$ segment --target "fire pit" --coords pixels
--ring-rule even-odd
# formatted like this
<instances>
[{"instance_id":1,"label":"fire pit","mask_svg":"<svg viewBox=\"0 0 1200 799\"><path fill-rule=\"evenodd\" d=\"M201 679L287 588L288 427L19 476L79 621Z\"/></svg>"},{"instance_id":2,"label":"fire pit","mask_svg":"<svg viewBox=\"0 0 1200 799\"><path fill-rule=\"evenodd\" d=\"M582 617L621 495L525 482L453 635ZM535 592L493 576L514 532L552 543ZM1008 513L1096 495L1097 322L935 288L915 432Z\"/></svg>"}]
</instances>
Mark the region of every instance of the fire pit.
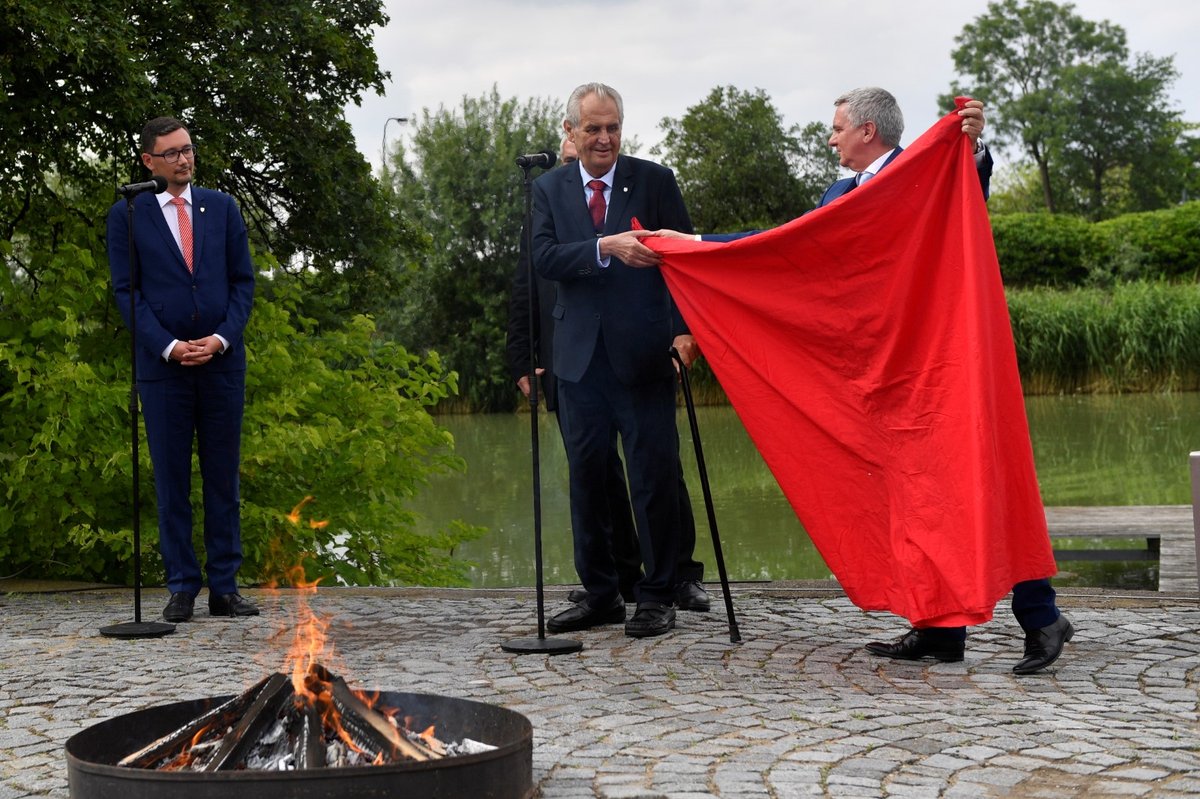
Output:
<instances>
[{"instance_id":1,"label":"fire pit","mask_svg":"<svg viewBox=\"0 0 1200 799\"><path fill-rule=\"evenodd\" d=\"M118 764L238 697L227 696L161 705L119 716L93 726L68 739L66 747L70 796L76 799L220 799L237 796L265 799L408 796L436 799L459 797L490 799L528 799L532 794L532 726L522 714L489 704L434 695L378 691L376 705L400 710L413 729L436 726L442 739L470 739L496 746L490 751L426 760L371 765L304 768L286 771L241 769L208 771L160 770Z\"/></svg>"},{"instance_id":2,"label":"fire pit","mask_svg":"<svg viewBox=\"0 0 1200 799\"><path fill-rule=\"evenodd\" d=\"M73 735L66 744L70 796L74 799L193 799L286 799L412 797L431 799L527 799L532 796L532 724L521 714L485 703L426 694L351 689L344 680L324 667L319 659L333 655L327 635L329 620L313 612L305 598L316 592L316 582L305 581L302 568L295 567L289 581L298 588L296 623L284 670L270 675L241 694L156 706L112 718Z\"/></svg>"}]
</instances>

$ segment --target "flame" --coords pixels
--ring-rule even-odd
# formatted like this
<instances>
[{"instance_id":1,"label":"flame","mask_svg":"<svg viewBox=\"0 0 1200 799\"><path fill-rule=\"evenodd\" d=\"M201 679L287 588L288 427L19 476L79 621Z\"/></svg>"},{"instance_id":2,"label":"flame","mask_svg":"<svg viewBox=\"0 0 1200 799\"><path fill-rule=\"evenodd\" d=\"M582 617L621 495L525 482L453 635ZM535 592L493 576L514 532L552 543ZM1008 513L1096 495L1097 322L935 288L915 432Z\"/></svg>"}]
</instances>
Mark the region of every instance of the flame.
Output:
<instances>
[{"instance_id":1,"label":"flame","mask_svg":"<svg viewBox=\"0 0 1200 799\"><path fill-rule=\"evenodd\" d=\"M324 664L334 660L334 649L329 635L330 619L314 612L309 603L309 597L315 596L321 579L308 580L302 563L272 570L279 576L271 580L268 587L275 590L281 584L293 587L296 609L290 646L285 656L282 671L289 674L294 691L294 703L297 708L312 707L318 713L326 735L332 733L351 750L363 755L370 756L354 739L352 733L346 729L332 696L334 688ZM213 730L210 726L195 735L187 749L163 770L186 769L196 758L192 751ZM302 510L316 498L308 494L285 517L294 525L301 525ZM400 732L410 726L407 718L402 725L397 719L399 711L389 708L378 708ZM369 707L375 708L381 697L379 693L354 690L354 694ZM430 727L419 736L424 740L440 744L434 736L434 726ZM311 529L324 529L329 522L310 519L308 523ZM385 752L374 755L372 766L389 762Z\"/></svg>"},{"instance_id":2,"label":"flame","mask_svg":"<svg viewBox=\"0 0 1200 799\"><path fill-rule=\"evenodd\" d=\"M306 495L287 515L288 520L295 525L299 525L300 521L300 511L307 505L315 500L314 495ZM327 520L320 520L310 519L308 523L311 529L325 529L329 523Z\"/></svg>"},{"instance_id":3,"label":"flame","mask_svg":"<svg viewBox=\"0 0 1200 799\"><path fill-rule=\"evenodd\" d=\"M307 581L302 566L295 566L288 572L288 579L297 591L298 604L297 621L291 645L285 659L284 670L291 672L293 686L297 695L315 704L317 696L310 688L305 679L313 667L332 653L327 651L327 633L329 621L313 612L306 598L315 595L320 580Z\"/></svg>"},{"instance_id":4,"label":"flame","mask_svg":"<svg viewBox=\"0 0 1200 799\"><path fill-rule=\"evenodd\" d=\"M304 507L315 499L315 497L311 495L307 495L296 505L293 508L287 516L287 517L292 524L298 525L300 521L300 512Z\"/></svg>"}]
</instances>

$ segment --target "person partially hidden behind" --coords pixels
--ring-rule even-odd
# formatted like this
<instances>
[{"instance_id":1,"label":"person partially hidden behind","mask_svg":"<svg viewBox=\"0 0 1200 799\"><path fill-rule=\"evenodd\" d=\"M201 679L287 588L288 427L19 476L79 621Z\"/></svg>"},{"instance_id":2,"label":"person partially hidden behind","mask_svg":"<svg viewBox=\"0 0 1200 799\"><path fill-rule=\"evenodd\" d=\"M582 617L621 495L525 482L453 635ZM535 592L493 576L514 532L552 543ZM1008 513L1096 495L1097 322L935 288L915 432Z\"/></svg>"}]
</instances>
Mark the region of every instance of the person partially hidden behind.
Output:
<instances>
[{"instance_id":1,"label":"person partially hidden behind","mask_svg":"<svg viewBox=\"0 0 1200 799\"><path fill-rule=\"evenodd\" d=\"M824 206L856 189L893 161L903 151L899 144L904 125L901 111L893 95L878 87L865 87L850 91L837 98L829 145L839 153L840 165L854 171L856 175L836 181L822 195L817 207ZM1056 661L1075 632L1072 625L1056 606L1055 592L1047 578L1020 582L1013 587L1011 610L1025 633L1024 656L1012 669L1018 675L1032 674L1044 669ZM931 658L944 662L962 662L965 653L966 627L930 627L912 628L894 641L867 643L866 651L878 656L908 660ZM981 138L985 122L982 103L971 99L957 112L962 118L962 130L972 143L981 186L985 199L988 195L993 162ZM712 241L732 241L758 232L694 235L672 231L657 231L656 235Z\"/></svg>"},{"instance_id":2,"label":"person partially hidden behind","mask_svg":"<svg viewBox=\"0 0 1200 799\"><path fill-rule=\"evenodd\" d=\"M167 180L163 194L143 193L133 198L134 246L138 260L138 286L130 286L128 220L125 200L114 204L107 217L107 247L114 297L128 327L135 302L137 386L153 468L159 524L159 543L171 597L162 614L168 622L188 622L203 581L192 538L192 510L190 499L193 441L197 441L203 487L204 533L209 612L215 616L254 616L260 609L238 593L237 573L241 563L239 470L246 362L243 332L253 304L254 276L245 224L234 199L226 194L193 186L196 150L186 126L174 118L161 117L150 120L141 133L141 161L151 174Z\"/></svg>"},{"instance_id":3,"label":"person partially hidden behind","mask_svg":"<svg viewBox=\"0 0 1200 799\"><path fill-rule=\"evenodd\" d=\"M612 530L611 550L618 574L619 591L626 602L636 602L634 587L643 576L640 548L631 510L624 468L617 443L617 431L613 428L605 484L609 499L607 521ZM523 235L520 253L510 292L506 345L506 356L510 374L525 397L529 397L531 389L529 375L531 346L529 264ZM696 526L680 463L679 501L680 547L676 576L677 582L675 604L678 609L702 612L710 610L712 600L701 584L704 565L695 559ZM535 275L532 300L537 311L533 317L532 341L541 396L546 408L551 411L557 410L557 380L547 368L552 362L553 312L557 299L557 285L553 282ZM577 169L578 154L570 138L564 138L559 146L562 165ZM578 605L587 599L586 589L572 589L567 599ZM681 346L694 345L694 338L689 335L675 342Z\"/></svg>"}]
</instances>

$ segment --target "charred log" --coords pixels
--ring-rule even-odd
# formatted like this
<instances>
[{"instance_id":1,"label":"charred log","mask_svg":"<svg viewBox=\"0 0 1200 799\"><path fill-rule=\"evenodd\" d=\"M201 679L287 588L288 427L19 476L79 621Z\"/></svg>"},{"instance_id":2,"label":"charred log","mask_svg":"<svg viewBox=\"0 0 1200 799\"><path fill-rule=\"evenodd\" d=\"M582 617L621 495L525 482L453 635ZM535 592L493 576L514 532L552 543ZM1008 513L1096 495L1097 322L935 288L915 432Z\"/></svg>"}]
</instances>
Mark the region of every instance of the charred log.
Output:
<instances>
[{"instance_id":1,"label":"charred log","mask_svg":"<svg viewBox=\"0 0 1200 799\"><path fill-rule=\"evenodd\" d=\"M289 728L289 737L294 743L293 753L295 768L299 770L325 767L326 763L326 750L323 727L320 716L314 705L307 704L300 711Z\"/></svg>"},{"instance_id":2,"label":"charred log","mask_svg":"<svg viewBox=\"0 0 1200 799\"><path fill-rule=\"evenodd\" d=\"M192 720L182 727L152 742L142 749L127 756L118 762L119 766L135 768L157 768L178 758L206 739L218 737L239 718L268 681L269 676L241 694L232 698Z\"/></svg>"},{"instance_id":3,"label":"charred log","mask_svg":"<svg viewBox=\"0 0 1200 799\"><path fill-rule=\"evenodd\" d=\"M203 770L212 771L234 768L243 761L262 733L268 726L277 721L285 702L292 698L294 691L290 678L282 673L275 673L269 677L252 704L224 738L216 753L205 764Z\"/></svg>"}]
</instances>

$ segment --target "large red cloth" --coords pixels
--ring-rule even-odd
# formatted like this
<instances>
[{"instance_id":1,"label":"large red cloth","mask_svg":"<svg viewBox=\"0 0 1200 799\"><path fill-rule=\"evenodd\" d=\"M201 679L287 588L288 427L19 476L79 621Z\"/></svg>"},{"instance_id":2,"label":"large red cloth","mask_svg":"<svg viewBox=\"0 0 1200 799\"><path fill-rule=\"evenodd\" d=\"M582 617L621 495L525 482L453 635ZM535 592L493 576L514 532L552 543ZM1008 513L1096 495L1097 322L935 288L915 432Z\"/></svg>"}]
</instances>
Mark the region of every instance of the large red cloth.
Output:
<instances>
[{"instance_id":1,"label":"large red cloth","mask_svg":"<svg viewBox=\"0 0 1200 799\"><path fill-rule=\"evenodd\" d=\"M892 611L919 627L979 624L991 618L995 603L1019 581L1048 577L1056 571L1034 467L1010 324L985 203L961 118L950 113L869 182L829 205L773 230L725 244L648 237L642 241L664 254L663 269L669 288L725 392L818 550L852 601L863 609Z\"/></svg>"}]
</instances>

